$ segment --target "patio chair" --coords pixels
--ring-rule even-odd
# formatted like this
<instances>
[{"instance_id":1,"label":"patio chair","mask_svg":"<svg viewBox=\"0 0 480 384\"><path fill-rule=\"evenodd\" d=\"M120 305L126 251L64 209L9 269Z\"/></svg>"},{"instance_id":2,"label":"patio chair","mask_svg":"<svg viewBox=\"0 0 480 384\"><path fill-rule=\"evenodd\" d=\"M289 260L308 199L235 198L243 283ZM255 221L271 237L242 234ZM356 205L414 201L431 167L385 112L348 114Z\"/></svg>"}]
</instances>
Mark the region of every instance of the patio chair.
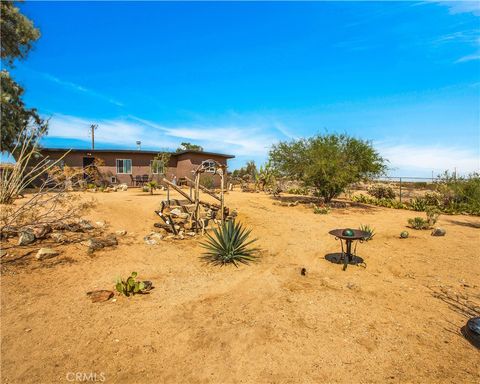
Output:
<instances>
[{"instance_id":1,"label":"patio chair","mask_svg":"<svg viewBox=\"0 0 480 384\"><path fill-rule=\"evenodd\" d=\"M135 186L135 181L134 177L130 174L131 185L132 187Z\"/></svg>"},{"instance_id":2,"label":"patio chair","mask_svg":"<svg viewBox=\"0 0 480 384\"><path fill-rule=\"evenodd\" d=\"M149 181L149 176L147 174L143 174L145 175L142 175L142 183L144 184L149 182L150 180Z\"/></svg>"},{"instance_id":3,"label":"patio chair","mask_svg":"<svg viewBox=\"0 0 480 384\"><path fill-rule=\"evenodd\" d=\"M142 176L141 175L137 175L136 177L135 175L135 185L138 186L142 186L143 184L142 180Z\"/></svg>"}]
</instances>

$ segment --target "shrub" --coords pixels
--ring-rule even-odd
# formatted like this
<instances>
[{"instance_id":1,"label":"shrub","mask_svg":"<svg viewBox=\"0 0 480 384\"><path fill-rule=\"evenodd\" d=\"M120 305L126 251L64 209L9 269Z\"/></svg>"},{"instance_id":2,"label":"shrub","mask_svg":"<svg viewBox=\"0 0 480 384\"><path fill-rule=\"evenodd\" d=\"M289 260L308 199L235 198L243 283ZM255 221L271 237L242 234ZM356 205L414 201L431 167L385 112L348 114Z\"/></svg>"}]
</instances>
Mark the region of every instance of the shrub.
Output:
<instances>
[{"instance_id":1,"label":"shrub","mask_svg":"<svg viewBox=\"0 0 480 384\"><path fill-rule=\"evenodd\" d=\"M300 195L308 195L309 193L309 189L305 187L301 187L297 188L292 188L288 189L287 193L291 194Z\"/></svg>"},{"instance_id":2,"label":"shrub","mask_svg":"<svg viewBox=\"0 0 480 384\"><path fill-rule=\"evenodd\" d=\"M281 142L273 146L269 154L271 162L280 175L293 179L302 181L304 185L314 188L325 201L329 202L347 188L350 184L376 176L381 175L386 169L385 161L373 147L370 142L357 139L344 134L329 134L325 135L317 135L311 138L294 140L290 142Z\"/></svg>"},{"instance_id":3,"label":"shrub","mask_svg":"<svg viewBox=\"0 0 480 384\"><path fill-rule=\"evenodd\" d=\"M408 231L402 231L400 234L400 238L404 239L409 237L409 235Z\"/></svg>"},{"instance_id":4,"label":"shrub","mask_svg":"<svg viewBox=\"0 0 480 384\"><path fill-rule=\"evenodd\" d=\"M375 235L375 229L369 225L362 225L364 224L360 225L359 230L363 231L368 233L368 237L367 235L364 239L366 241L372 240Z\"/></svg>"},{"instance_id":5,"label":"shrub","mask_svg":"<svg viewBox=\"0 0 480 384\"><path fill-rule=\"evenodd\" d=\"M118 278L116 285L116 290L121 293L128 297L128 296L133 295L138 293L142 293L142 291L145 287L144 282L139 281L135 281L136 275L137 277L137 272L132 272L130 276L125 280Z\"/></svg>"},{"instance_id":6,"label":"shrub","mask_svg":"<svg viewBox=\"0 0 480 384\"><path fill-rule=\"evenodd\" d=\"M408 219L408 222L411 228L419 230L422 229L429 229L430 227L428 220L424 219L421 217L414 217L416 218L412 218Z\"/></svg>"},{"instance_id":7,"label":"shrub","mask_svg":"<svg viewBox=\"0 0 480 384\"><path fill-rule=\"evenodd\" d=\"M316 214L328 214L330 211L331 210L327 207L320 207L315 205L313 208L313 213Z\"/></svg>"},{"instance_id":8,"label":"shrub","mask_svg":"<svg viewBox=\"0 0 480 384\"><path fill-rule=\"evenodd\" d=\"M212 176L211 175L203 174L200 177L200 183L205 187L208 189L212 189L214 186L214 180Z\"/></svg>"},{"instance_id":9,"label":"shrub","mask_svg":"<svg viewBox=\"0 0 480 384\"><path fill-rule=\"evenodd\" d=\"M234 221L226 221L218 229L214 228L213 231L214 236L207 233L207 240L200 245L207 250L201 258L215 265L223 265L231 263L238 267L237 263L242 263L247 264L256 259L257 248L249 248L249 246L258 239L249 240L251 230L246 230L241 224Z\"/></svg>"},{"instance_id":10,"label":"shrub","mask_svg":"<svg viewBox=\"0 0 480 384\"><path fill-rule=\"evenodd\" d=\"M427 204L424 198L415 198L409 204L411 209L415 211L425 211L426 207L427 209Z\"/></svg>"},{"instance_id":11,"label":"shrub","mask_svg":"<svg viewBox=\"0 0 480 384\"><path fill-rule=\"evenodd\" d=\"M158 186L157 182L153 181L151 181L147 183L146 184L142 189L144 192L150 192L151 195L153 195L153 191L158 188Z\"/></svg>"},{"instance_id":12,"label":"shrub","mask_svg":"<svg viewBox=\"0 0 480 384\"><path fill-rule=\"evenodd\" d=\"M440 211L437 207L431 206L430 206L426 208L426 210L427 220L430 226L434 226L436 223L440 215Z\"/></svg>"},{"instance_id":13,"label":"shrub","mask_svg":"<svg viewBox=\"0 0 480 384\"><path fill-rule=\"evenodd\" d=\"M378 199L394 199L395 197L395 193L392 187L388 185L380 184L375 184L377 185L373 185L368 188L368 194Z\"/></svg>"}]
</instances>

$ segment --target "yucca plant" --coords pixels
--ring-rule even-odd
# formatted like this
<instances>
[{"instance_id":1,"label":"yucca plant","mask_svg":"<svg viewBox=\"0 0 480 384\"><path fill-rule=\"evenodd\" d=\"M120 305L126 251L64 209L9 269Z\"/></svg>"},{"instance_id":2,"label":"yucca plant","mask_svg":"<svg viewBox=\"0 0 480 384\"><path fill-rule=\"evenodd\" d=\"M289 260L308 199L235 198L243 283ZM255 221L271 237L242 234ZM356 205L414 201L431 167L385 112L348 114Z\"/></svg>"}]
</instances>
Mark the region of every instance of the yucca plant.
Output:
<instances>
[{"instance_id":1,"label":"yucca plant","mask_svg":"<svg viewBox=\"0 0 480 384\"><path fill-rule=\"evenodd\" d=\"M223 265L231 263L238 267L238 263L247 264L257 258L256 254L259 248L249 248L249 246L258 239L249 240L251 229L245 229L241 224L234 221L226 221L218 228L213 228L213 236L207 233L207 240L200 245L207 250L201 258L215 265Z\"/></svg>"}]
</instances>

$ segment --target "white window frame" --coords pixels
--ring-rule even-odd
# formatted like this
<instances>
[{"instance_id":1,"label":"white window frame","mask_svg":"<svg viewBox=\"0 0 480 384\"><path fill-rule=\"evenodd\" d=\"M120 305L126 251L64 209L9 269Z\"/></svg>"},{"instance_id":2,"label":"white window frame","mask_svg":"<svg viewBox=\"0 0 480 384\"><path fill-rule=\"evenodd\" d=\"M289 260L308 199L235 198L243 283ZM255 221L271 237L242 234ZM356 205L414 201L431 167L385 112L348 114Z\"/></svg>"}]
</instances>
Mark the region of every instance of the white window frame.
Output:
<instances>
[{"instance_id":1,"label":"white window frame","mask_svg":"<svg viewBox=\"0 0 480 384\"><path fill-rule=\"evenodd\" d=\"M116 174L132 174L132 170L133 164L131 159L116 159ZM125 172L125 163L126 161L130 162L130 172ZM124 172L119 172L119 162L122 161L122 171Z\"/></svg>"},{"instance_id":2,"label":"white window frame","mask_svg":"<svg viewBox=\"0 0 480 384\"><path fill-rule=\"evenodd\" d=\"M150 160L150 170L151 174L158 175L165 174L165 169L167 168L165 164L161 164L163 165L162 171L163 169L163 172L154 172L153 162L156 160ZM160 164L160 162L158 159L157 162L158 160ZM159 170L158 168L157 171ZM161 168L160 166L159 168Z\"/></svg>"}]
</instances>

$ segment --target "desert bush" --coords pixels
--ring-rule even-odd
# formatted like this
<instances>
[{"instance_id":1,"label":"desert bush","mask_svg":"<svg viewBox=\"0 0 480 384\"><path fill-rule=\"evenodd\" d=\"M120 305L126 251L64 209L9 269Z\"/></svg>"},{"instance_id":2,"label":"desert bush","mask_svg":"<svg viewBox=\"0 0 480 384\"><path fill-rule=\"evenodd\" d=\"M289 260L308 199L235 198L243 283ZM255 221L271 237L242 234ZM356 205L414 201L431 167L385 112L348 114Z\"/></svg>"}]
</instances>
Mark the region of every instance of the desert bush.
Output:
<instances>
[{"instance_id":1,"label":"desert bush","mask_svg":"<svg viewBox=\"0 0 480 384\"><path fill-rule=\"evenodd\" d=\"M405 239L409 237L409 233L406 231L402 231L400 234L400 238L403 239Z\"/></svg>"},{"instance_id":2,"label":"desert bush","mask_svg":"<svg viewBox=\"0 0 480 384\"><path fill-rule=\"evenodd\" d=\"M460 177L445 171L444 175L440 176L437 185L437 191L442 197L441 211L448 213L461 213L465 212L471 214L480 215L480 174L476 172L465 177Z\"/></svg>"},{"instance_id":3,"label":"desert bush","mask_svg":"<svg viewBox=\"0 0 480 384\"><path fill-rule=\"evenodd\" d=\"M417 211L425 211L425 210L427 207L427 203L425 199L423 198L416 198L412 200L411 200L409 204L409 206L412 210Z\"/></svg>"},{"instance_id":4,"label":"desert bush","mask_svg":"<svg viewBox=\"0 0 480 384\"><path fill-rule=\"evenodd\" d=\"M431 206L440 207L443 205L443 199L441 194L437 192L430 192L432 193L427 193L425 194L423 199L427 206Z\"/></svg>"},{"instance_id":5,"label":"desert bush","mask_svg":"<svg viewBox=\"0 0 480 384\"><path fill-rule=\"evenodd\" d=\"M4 204L0 210L0 234L14 231L19 232L25 227L44 225L56 225L79 219L84 212L93 206L93 202L82 200L80 196L69 193L79 182L78 172L71 168L57 166L61 160L51 161L47 158L36 159L39 137L37 132L31 136L29 132L24 132L25 141L19 141L19 147L16 151L17 157L16 163L12 165L8 173L2 173L0 185L0 203ZM37 185L36 189L17 204L12 204L16 196L20 194L29 185Z\"/></svg>"},{"instance_id":6,"label":"desert bush","mask_svg":"<svg viewBox=\"0 0 480 384\"><path fill-rule=\"evenodd\" d=\"M375 229L369 225L368 224L364 225L362 225L364 224L360 225L359 230L363 231L368 233L368 237L367 235L364 239L366 241L372 240L375 235Z\"/></svg>"},{"instance_id":7,"label":"desert bush","mask_svg":"<svg viewBox=\"0 0 480 384\"><path fill-rule=\"evenodd\" d=\"M213 229L214 237L207 232L207 240L200 245L207 250L201 258L215 265L224 265L232 262L236 266L240 263L247 264L257 258L256 254L259 249L248 247L258 239L249 240L251 230L244 229L241 224L234 221L226 221L218 228Z\"/></svg>"},{"instance_id":8,"label":"desert bush","mask_svg":"<svg viewBox=\"0 0 480 384\"><path fill-rule=\"evenodd\" d=\"M408 219L408 224L409 224L411 228L419 230L422 229L429 229L430 227L429 221L421 217L414 217L416 218L412 218Z\"/></svg>"},{"instance_id":9,"label":"desert bush","mask_svg":"<svg viewBox=\"0 0 480 384\"><path fill-rule=\"evenodd\" d=\"M368 189L368 194L378 199L394 199L395 197L395 193L392 187L388 185L382 184L377 184L370 186Z\"/></svg>"},{"instance_id":10,"label":"desert bush","mask_svg":"<svg viewBox=\"0 0 480 384\"><path fill-rule=\"evenodd\" d=\"M440 215L440 211L437 207L433 206L428 206L425 211L427 216L427 220L430 226L434 226L438 220L438 219Z\"/></svg>"},{"instance_id":11,"label":"desert bush","mask_svg":"<svg viewBox=\"0 0 480 384\"><path fill-rule=\"evenodd\" d=\"M319 135L306 139L300 139L289 142L281 142L272 146L269 156L272 164L280 175L296 180L302 181L305 185L313 188L328 202L345 190L347 186L353 183L383 174L386 169L385 161L369 142L357 139L341 134L330 134L326 135Z\"/></svg>"},{"instance_id":12,"label":"desert bush","mask_svg":"<svg viewBox=\"0 0 480 384\"><path fill-rule=\"evenodd\" d=\"M291 194L300 195L308 195L309 193L309 189L305 187L301 187L297 188L292 188L288 189L287 193Z\"/></svg>"},{"instance_id":13,"label":"desert bush","mask_svg":"<svg viewBox=\"0 0 480 384\"><path fill-rule=\"evenodd\" d=\"M331 210L327 207L320 207L315 205L313 208L313 213L316 214L328 214L330 211Z\"/></svg>"},{"instance_id":14,"label":"desert bush","mask_svg":"<svg viewBox=\"0 0 480 384\"><path fill-rule=\"evenodd\" d=\"M146 186L146 192L150 192L151 195L153 195L154 189L155 191L158 187L158 186L157 182L153 181L151 181L147 183L146 184L143 188L144 192Z\"/></svg>"},{"instance_id":15,"label":"desert bush","mask_svg":"<svg viewBox=\"0 0 480 384\"><path fill-rule=\"evenodd\" d=\"M207 174L201 174L200 179L200 183L205 187L209 189L213 189L214 187L214 180L212 176Z\"/></svg>"},{"instance_id":16,"label":"desert bush","mask_svg":"<svg viewBox=\"0 0 480 384\"><path fill-rule=\"evenodd\" d=\"M116 289L119 293L123 294L128 297L128 296L136 294L141 293L145 286L144 282L134 280L137 276L137 272L132 272L130 276L126 280L120 279L122 278L117 278Z\"/></svg>"}]
</instances>

